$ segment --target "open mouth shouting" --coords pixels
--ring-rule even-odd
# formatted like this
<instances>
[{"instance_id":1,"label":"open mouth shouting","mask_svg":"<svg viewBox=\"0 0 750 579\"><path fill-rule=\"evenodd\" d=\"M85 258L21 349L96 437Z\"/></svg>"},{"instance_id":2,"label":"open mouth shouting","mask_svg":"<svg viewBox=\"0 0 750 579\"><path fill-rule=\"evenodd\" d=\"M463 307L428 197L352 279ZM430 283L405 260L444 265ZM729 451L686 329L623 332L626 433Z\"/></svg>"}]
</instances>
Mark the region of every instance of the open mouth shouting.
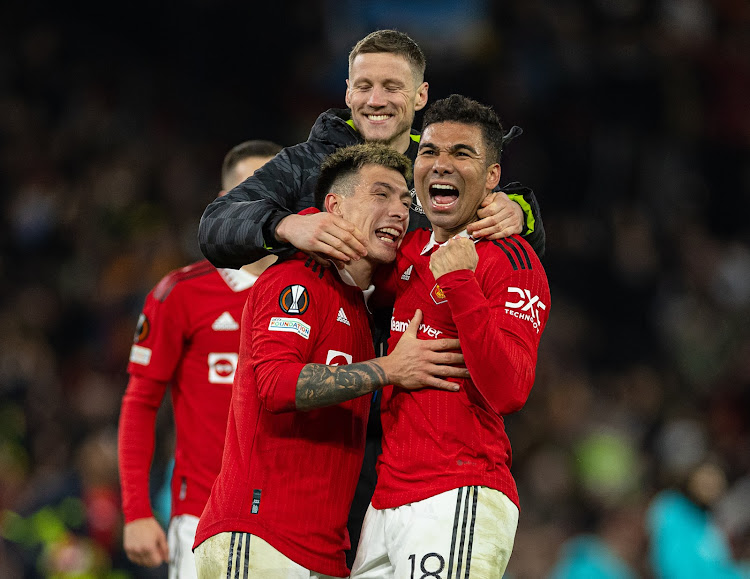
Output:
<instances>
[{"instance_id":1,"label":"open mouth shouting","mask_svg":"<svg viewBox=\"0 0 750 579\"><path fill-rule=\"evenodd\" d=\"M447 211L453 208L458 201L459 195L459 191L455 186L445 183L432 183L429 188L429 200L433 209L439 211Z\"/></svg>"}]
</instances>

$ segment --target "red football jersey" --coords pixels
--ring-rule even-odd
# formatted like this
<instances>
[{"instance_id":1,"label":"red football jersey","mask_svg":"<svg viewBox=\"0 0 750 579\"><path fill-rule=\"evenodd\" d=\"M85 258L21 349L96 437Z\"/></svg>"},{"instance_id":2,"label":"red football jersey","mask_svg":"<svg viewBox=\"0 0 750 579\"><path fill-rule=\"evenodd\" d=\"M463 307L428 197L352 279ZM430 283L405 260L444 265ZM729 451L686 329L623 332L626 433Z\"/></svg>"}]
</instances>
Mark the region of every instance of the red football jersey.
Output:
<instances>
[{"instance_id":1,"label":"red football jersey","mask_svg":"<svg viewBox=\"0 0 750 579\"><path fill-rule=\"evenodd\" d=\"M170 386L176 432L175 462L172 481L172 516L184 514L200 516L214 480L220 469L232 383L238 357L239 323L249 288L257 278L242 271L217 269L205 260L167 274L147 296L131 350L128 368L131 378L122 402L119 436L119 453L123 508L126 522L153 515L149 500L149 473L154 447L154 429L157 412L167 387Z\"/></svg>"},{"instance_id":2,"label":"red football jersey","mask_svg":"<svg viewBox=\"0 0 750 579\"><path fill-rule=\"evenodd\" d=\"M423 229L406 234L389 285L396 290L396 301L391 323L390 352L394 348L417 309L423 310L423 320L417 335L422 339L458 338L471 379L457 380L461 390L454 392L432 389L409 391L396 387L385 387L382 401L383 451L378 463L378 480L372 503L378 509L396 507L463 486L479 485L497 489L518 504L516 485L510 473L511 449L502 417L523 407L534 381L538 345L549 314L550 294L545 272L536 254L519 235L495 242L480 240L475 245L479 258L476 272L461 270L444 275L436 282L429 268L431 232Z\"/></svg>"},{"instance_id":3,"label":"red football jersey","mask_svg":"<svg viewBox=\"0 0 750 579\"><path fill-rule=\"evenodd\" d=\"M370 396L363 396L341 404L305 412L296 411L296 386L300 371L308 363L339 365L364 361L375 357L363 291L342 281L335 269L322 269L300 253L294 258L269 268L252 289L243 313L239 365L232 398L222 466L197 529L195 546L221 532L247 532L259 536L289 558L308 569L334 576L346 576L345 551L349 546L347 519L363 458Z\"/></svg>"}]
</instances>

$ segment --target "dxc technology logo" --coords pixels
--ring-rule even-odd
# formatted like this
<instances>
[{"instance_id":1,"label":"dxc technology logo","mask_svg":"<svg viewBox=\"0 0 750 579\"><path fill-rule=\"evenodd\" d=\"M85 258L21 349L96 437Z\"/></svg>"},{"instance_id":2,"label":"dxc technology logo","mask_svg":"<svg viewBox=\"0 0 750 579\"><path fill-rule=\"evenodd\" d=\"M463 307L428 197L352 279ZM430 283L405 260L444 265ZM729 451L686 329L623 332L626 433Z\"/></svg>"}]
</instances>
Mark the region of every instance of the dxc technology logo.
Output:
<instances>
[{"instance_id":1,"label":"dxc technology logo","mask_svg":"<svg viewBox=\"0 0 750 579\"><path fill-rule=\"evenodd\" d=\"M505 312L519 319L531 322L538 333L541 327L541 322L539 310L546 310L547 306L542 302L538 296L532 296L530 291L515 287L509 287L507 292L519 295L519 300L514 302L506 301L505 306Z\"/></svg>"}]
</instances>

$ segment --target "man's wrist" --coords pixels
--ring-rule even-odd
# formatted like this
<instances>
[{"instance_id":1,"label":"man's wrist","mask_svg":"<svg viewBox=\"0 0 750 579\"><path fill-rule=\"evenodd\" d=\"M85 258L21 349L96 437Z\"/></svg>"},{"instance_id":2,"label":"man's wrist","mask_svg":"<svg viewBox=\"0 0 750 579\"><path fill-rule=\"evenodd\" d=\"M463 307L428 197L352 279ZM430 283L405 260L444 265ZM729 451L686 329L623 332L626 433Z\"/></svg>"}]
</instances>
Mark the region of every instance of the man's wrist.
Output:
<instances>
[{"instance_id":1,"label":"man's wrist","mask_svg":"<svg viewBox=\"0 0 750 579\"><path fill-rule=\"evenodd\" d=\"M288 243L289 241L285 233L286 229L285 224L289 225L289 219L294 215L286 215L281 218L278 222L275 228L274 234L274 238L276 242L281 243Z\"/></svg>"},{"instance_id":2,"label":"man's wrist","mask_svg":"<svg viewBox=\"0 0 750 579\"><path fill-rule=\"evenodd\" d=\"M433 278L434 276L436 282L439 284L442 279L446 283L447 279L443 279L447 276L451 276L454 274L462 274L458 277L468 276L466 277L473 275L474 270L467 266L466 267L447 270L437 274L433 273Z\"/></svg>"},{"instance_id":3,"label":"man's wrist","mask_svg":"<svg viewBox=\"0 0 750 579\"><path fill-rule=\"evenodd\" d=\"M263 226L262 231L264 244L264 248L269 251L282 248L287 242L280 238L277 234L281 222L291 215L290 213L286 211L277 210L271 212L271 214L266 220Z\"/></svg>"},{"instance_id":4,"label":"man's wrist","mask_svg":"<svg viewBox=\"0 0 750 579\"><path fill-rule=\"evenodd\" d=\"M383 387L388 384L393 384L393 376L392 376L388 358L388 356L382 356L377 358L373 359L371 363L375 366L381 371L384 378L384 384L378 385L373 389L376 390Z\"/></svg>"}]
</instances>

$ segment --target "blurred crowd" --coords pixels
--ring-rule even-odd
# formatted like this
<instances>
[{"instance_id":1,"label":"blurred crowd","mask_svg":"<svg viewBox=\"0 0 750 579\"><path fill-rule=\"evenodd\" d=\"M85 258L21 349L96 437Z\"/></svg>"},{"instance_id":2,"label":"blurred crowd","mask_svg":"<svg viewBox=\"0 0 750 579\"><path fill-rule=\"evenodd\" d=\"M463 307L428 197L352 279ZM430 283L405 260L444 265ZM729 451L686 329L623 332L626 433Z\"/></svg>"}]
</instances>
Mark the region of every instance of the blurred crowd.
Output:
<instances>
[{"instance_id":1,"label":"blurred crowd","mask_svg":"<svg viewBox=\"0 0 750 579\"><path fill-rule=\"evenodd\" d=\"M246 139L269 139L289 146L305 138L319 111L343 104L346 55L355 41L375 28L394 27L409 33L426 49L431 101L457 91L494 106L507 126L520 125L525 133L505 151L502 184L516 179L536 190L547 233L546 267L552 292L551 318L541 345L535 386L524 410L507 418L522 509L515 549L506 576L515 579L594 577L750 577L750 5L744 0L540 0L447 2L283 1L267 7L193 0L178 4L130 3L111 16L102 5L34 2L0 8L0 577L161 577L129 565L122 551L116 444L116 426L133 332L145 295L166 272L201 258L195 237L201 212L219 190L220 163L226 150ZM159 423L162 445L155 460L154 494L162 487L171 448L169 411L163 410Z\"/></svg>"}]
</instances>

